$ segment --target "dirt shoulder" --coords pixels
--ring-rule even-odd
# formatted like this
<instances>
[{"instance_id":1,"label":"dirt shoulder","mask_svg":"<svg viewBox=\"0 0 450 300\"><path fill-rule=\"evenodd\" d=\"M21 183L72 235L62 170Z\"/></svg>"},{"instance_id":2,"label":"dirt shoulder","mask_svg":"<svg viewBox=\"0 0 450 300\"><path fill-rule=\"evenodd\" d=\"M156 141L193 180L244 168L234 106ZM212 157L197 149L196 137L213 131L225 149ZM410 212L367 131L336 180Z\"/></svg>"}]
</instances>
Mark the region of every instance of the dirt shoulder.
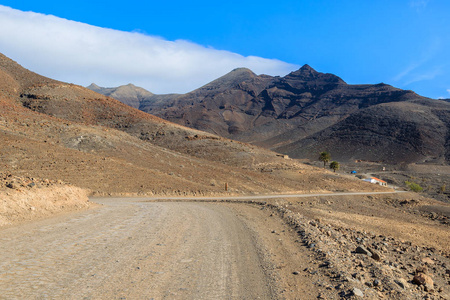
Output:
<instances>
[{"instance_id":1,"label":"dirt shoulder","mask_svg":"<svg viewBox=\"0 0 450 300\"><path fill-rule=\"evenodd\" d=\"M450 225L449 218L445 214L449 206L433 200L420 197L412 193L371 196L348 196L277 199L254 203L261 207L275 212L285 220L295 230L300 249L309 250L310 266L305 267L299 274L305 276L313 276L318 299L354 298L363 297L367 299L448 299L450 295ZM417 284L418 277L427 279L427 283ZM431 213L423 209L436 208Z\"/></svg>"},{"instance_id":2,"label":"dirt shoulder","mask_svg":"<svg viewBox=\"0 0 450 300\"><path fill-rule=\"evenodd\" d=\"M56 215L73 211L86 209L95 205L89 202L87 190L65 184L57 181L40 180L33 178L20 177L9 175L3 175L0 179L0 227L9 226L40 219Z\"/></svg>"}]
</instances>

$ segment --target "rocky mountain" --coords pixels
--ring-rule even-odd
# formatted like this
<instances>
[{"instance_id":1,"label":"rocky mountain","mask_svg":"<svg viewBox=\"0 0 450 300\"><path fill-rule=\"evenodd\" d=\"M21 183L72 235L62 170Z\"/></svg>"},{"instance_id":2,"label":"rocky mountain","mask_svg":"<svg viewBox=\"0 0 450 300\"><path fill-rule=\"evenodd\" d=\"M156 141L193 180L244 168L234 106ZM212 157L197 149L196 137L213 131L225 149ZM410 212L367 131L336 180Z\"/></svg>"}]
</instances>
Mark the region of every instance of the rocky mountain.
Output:
<instances>
[{"instance_id":1,"label":"rocky mountain","mask_svg":"<svg viewBox=\"0 0 450 300\"><path fill-rule=\"evenodd\" d=\"M450 110L448 102L425 98L409 90L402 90L383 83L372 85L349 85L337 76L318 72L305 64L302 68L283 77L275 77L264 75L257 75L245 68L236 69L222 77L198 89L183 95L163 95L147 97L140 102L139 109L179 124L272 149L299 158L316 158L318 153L324 150L332 151L334 159L347 160L365 160L386 161L390 163L403 163L433 161L442 163L449 162L449 118Z\"/></svg>"},{"instance_id":2,"label":"rocky mountain","mask_svg":"<svg viewBox=\"0 0 450 300\"><path fill-rule=\"evenodd\" d=\"M0 178L25 178L33 182L33 178L41 178L68 183L89 190L95 194L206 194L223 193L225 182L229 187L228 192L235 193L294 191L301 190L301 186L308 181L308 190L334 190L342 185L322 171L284 158L276 153L264 149L175 124L126 105L110 97L102 95L83 87L50 79L29 71L0 53ZM308 170L295 178L283 175L282 170L304 170ZM351 182L349 186L360 186L360 182Z\"/></svg>"}]
</instances>

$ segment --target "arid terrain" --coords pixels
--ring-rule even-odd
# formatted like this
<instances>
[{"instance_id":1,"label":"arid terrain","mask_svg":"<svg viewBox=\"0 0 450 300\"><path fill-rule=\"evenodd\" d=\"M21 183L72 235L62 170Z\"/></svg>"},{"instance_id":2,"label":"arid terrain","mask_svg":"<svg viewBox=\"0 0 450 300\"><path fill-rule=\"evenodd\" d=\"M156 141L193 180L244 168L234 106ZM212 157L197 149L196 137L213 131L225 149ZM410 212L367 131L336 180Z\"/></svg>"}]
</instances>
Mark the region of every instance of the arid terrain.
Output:
<instances>
[{"instance_id":1,"label":"arid terrain","mask_svg":"<svg viewBox=\"0 0 450 300\"><path fill-rule=\"evenodd\" d=\"M381 169L380 163L346 164L336 173L322 167L318 160L302 161L256 146L169 122L82 87L46 78L23 68L5 56L0 55L0 258L0 299L259 299L448 299L450 294L450 204L415 193L403 192L365 182L348 172L361 165L357 174L376 175L402 188L402 171L425 173L423 165L406 164L403 170ZM436 176L430 191L446 183L446 177Z\"/></svg>"},{"instance_id":2,"label":"arid terrain","mask_svg":"<svg viewBox=\"0 0 450 300\"><path fill-rule=\"evenodd\" d=\"M327 172L304 165L271 151L255 146L231 140L171 123L128 106L114 99L106 97L79 86L58 82L38 75L27 70L3 56L0 60L1 93L0 102L2 109L0 120L0 133L2 141L0 145L0 164L5 175L58 180L89 190L95 194L196 194L223 193L227 183L229 193L317 191L338 189L344 182L339 179L329 181ZM282 170L301 171L302 177L292 178L283 176ZM359 181L349 182L349 189L360 189ZM324 180L325 184L317 182L319 178ZM304 181L311 182L306 186L302 185ZM365 187L370 190L377 187Z\"/></svg>"},{"instance_id":3,"label":"arid terrain","mask_svg":"<svg viewBox=\"0 0 450 300\"><path fill-rule=\"evenodd\" d=\"M400 187L409 190L409 189L405 182L412 182L418 184L422 189L421 194L425 196L430 197L443 202L450 203L450 192L449 188L450 182L450 165L422 164L390 165L378 162L356 162L352 163L344 164L342 170L344 172L349 173L353 170L358 170L359 173L363 173L363 176L373 176L384 179L388 184ZM357 174L356 173L357 177L362 177Z\"/></svg>"},{"instance_id":4,"label":"arid terrain","mask_svg":"<svg viewBox=\"0 0 450 300\"><path fill-rule=\"evenodd\" d=\"M406 181L420 184L424 194L442 201L450 202L448 190L450 179L449 158L450 150L450 103L448 99L436 100L423 97L411 91L398 89L385 84L367 85L349 85L336 75L320 73L306 65L282 78L255 74L250 70L242 68L233 71L192 92L181 95L154 95L130 84L116 88L102 88L92 84L89 88L103 94L110 95L127 104L179 124L262 146L318 166L315 162L318 153L325 150L331 153L332 159L341 162L341 169L347 172L355 170L368 176L375 176L403 188L407 188ZM383 166L389 170L382 172Z\"/></svg>"},{"instance_id":5,"label":"arid terrain","mask_svg":"<svg viewBox=\"0 0 450 300\"><path fill-rule=\"evenodd\" d=\"M449 239L450 207L431 200L419 199L413 194L402 194L295 197L246 200L224 200L220 198L205 200L172 199L167 202L150 198L95 198L90 200L101 205L90 210L10 227L0 231L2 262L0 288L5 299L26 298L107 299L225 299L384 299L448 299L450 274ZM429 205L436 205L446 209L446 213L431 217L425 212ZM421 272L428 281L423 285L413 284L414 275Z\"/></svg>"}]
</instances>

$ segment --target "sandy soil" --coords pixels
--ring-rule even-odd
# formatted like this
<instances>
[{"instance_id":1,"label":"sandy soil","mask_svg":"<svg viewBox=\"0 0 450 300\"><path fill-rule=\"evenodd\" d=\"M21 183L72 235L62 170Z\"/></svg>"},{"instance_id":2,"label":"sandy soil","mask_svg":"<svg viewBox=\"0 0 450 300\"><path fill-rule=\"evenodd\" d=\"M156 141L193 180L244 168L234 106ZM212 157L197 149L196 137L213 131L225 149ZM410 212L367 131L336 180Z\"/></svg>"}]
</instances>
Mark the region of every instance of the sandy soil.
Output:
<instances>
[{"instance_id":1,"label":"sandy soil","mask_svg":"<svg viewBox=\"0 0 450 300\"><path fill-rule=\"evenodd\" d=\"M92 206L88 199L88 191L80 188L63 184L51 185L48 186L31 188L20 186L16 189L0 189L0 227L7 226L52 216L56 214L65 213L76 210L83 210Z\"/></svg>"}]
</instances>

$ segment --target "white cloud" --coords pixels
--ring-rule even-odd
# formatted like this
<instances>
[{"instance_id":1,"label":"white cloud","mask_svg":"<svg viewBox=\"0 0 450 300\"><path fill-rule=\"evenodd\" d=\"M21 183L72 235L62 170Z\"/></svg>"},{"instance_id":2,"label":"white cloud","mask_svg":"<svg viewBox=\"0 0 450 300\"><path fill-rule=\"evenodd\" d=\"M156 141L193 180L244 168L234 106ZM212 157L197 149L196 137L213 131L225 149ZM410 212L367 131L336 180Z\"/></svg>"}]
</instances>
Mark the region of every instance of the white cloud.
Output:
<instances>
[{"instance_id":1,"label":"white cloud","mask_svg":"<svg viewBox=\"0 0 450 300\"><path fill-rule=\"evenodd\" d=\"M283 75L299 67L274 59L269 59L253 56L245 57L235 53L206 47L184 40L169 41L159 37L151 36L136 32L127 32L97 27L48 15L21 11L0 5L0 52L17 61L24 66L40 74L63 81L84 85L94 82L102 86L116 86L129 83L133 83L156 93L185 92L195 89L238 67L246 67L258 74Z\"/></svg>"},{"instance_id":2,"label":"white cloud","mask_svg":"<svg viewBox=\"0 0 450 300\"><path fill-rule=\"evenodd\" d=\"M433 60L439 53L442 49L442 41L438 38L434 38L432 41L415 60L409 63L402 71L392 78L393 81L405 86L413 83L422 81L427 80L431 80L444 73L443 70L445 66L441 64L436 64Z\"/></svg>"},{"instance_id":3,"label":"white cloud","mask_svg":"<svg viewBox=\"0 0 450 300\"><path fill-rule=\"evenodd\" d=\"M442 66L438 66L425 71L424 71L420 73L414 74L410 76L409 80L404 83L405 87L413 83L429 80L434 80L437 76L445 74L444 73L442 69Z\"/></svg>"},{"instance_id":4,"label":"white cloud","mask_svg":"<svg viewBox=\"0 0 450 300\"><path fill-rule=\"evenodd\" d=\"M450 98L447 96L441 96L437 98L437 99L441 100ZM450 93L450 89L448 89L446 90L449 95Z\"/></svg>"},{"instance_id":5,"label":"white cloud","mask_svg":"<svg viewBox=\"0 0 450 300\"><path fill-rule=\"evenodd\" d=\"M394 81L399 81L406 77L407 76L413 71L419 67L428 60L421 60L423 61L413 62L402 71L393 78Z\"/></svg>"},{"instance_id":6,"label":"white cloud","mask_svg":"<svg viewBox=\"0 0 450 300\"><path fill-rule=\"evenodd\" d=\"M410 3L409 3L412 8L415 8L419 10L426 8L430 0L411 0Z\"/></svg>"}]
</instances>

